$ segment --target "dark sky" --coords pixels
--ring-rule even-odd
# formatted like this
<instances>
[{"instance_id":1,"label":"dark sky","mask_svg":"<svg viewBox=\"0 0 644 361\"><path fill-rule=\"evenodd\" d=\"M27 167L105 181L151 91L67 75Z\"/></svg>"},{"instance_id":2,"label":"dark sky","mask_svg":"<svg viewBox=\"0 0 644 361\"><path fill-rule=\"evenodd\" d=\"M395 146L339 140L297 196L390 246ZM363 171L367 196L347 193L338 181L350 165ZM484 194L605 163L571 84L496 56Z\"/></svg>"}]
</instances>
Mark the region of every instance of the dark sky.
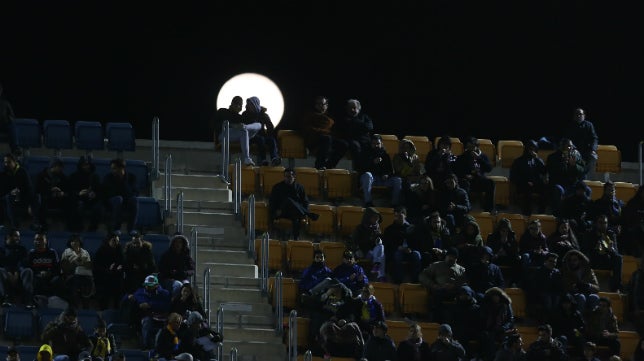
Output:
<instances>
[{"instance_id":1,"label":"dark sky","mask_svg":"<svg viewBox=\"0 0 644 361\"><path fill-rule=\"evenodd\" d=\"M4 4L0 12L0 81L18 116L70 120L129 121L135 124L138 137L150 137L150 122L154 115L161 117L161 139L210 140L208 126L218 89L227 79L241 72L259 72L271 78L282 90L286 100L284 124L293 124L318 93L330 97L332 113L340 115L344 101L352 96L361 100L364 112L371 116L381 133L470 136L499 140L557 135L560 124L571 119L572 109L581 105L595 124L602 144L618 144L627 160L636 160L636 143L644 137L642 118L644 46L642 12L637 10L636 3L571 1L510 2L398 1L379 6L366 2L321 2L284 6L285 2L267 2L260 6L249 2L205 2L152 2L142 5L84 2L23 2L18 5Z\"/></svg>"}]
</instances>

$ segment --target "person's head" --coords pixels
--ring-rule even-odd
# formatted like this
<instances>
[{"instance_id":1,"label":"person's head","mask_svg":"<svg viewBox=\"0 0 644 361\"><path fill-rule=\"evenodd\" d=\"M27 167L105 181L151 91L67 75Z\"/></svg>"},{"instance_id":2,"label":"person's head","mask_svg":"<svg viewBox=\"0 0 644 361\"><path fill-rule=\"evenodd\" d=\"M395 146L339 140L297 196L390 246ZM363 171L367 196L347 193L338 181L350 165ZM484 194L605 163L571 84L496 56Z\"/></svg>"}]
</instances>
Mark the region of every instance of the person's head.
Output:
<instances>
[{"instance_id":1,"label":"person's head","mask_svg":"<svg viewBox=\"0 0 644 361\"><path fill-rule=\"evenodd\" d=\"M314 252L313 259L314 263L320 264L324 264L325 260L325 255L323 251L318 249L317 248Z\"/></svg>"},{"instance_id":2,"label":"person's head","mask_svg":"<svg viewBox=\"0 0 644 361\"><path fill-rule=\"evenodd\" d=\"M574 112L574 114L573 118L575 122L579 123L585 120L585 111L581 108L576 108Z\"/></svg>"},{"instance_id":3,"label":"person's head","mask_svg":"<svg viewBox=\"0 0 644 361\"><path fill-rule=\"evenodd\" d=\"M124 176L125 174L126 167L126 163L124 159L120 158L116 158L111 160L110 165L110 169L113 175L120 178Z\"/></svg>"},{"instance_id":4,"label":"person's head","mask_svg":"<svg viewBox=\"0 0 644 361\"><path fill-rule=\"evenodd\" d=\"M478 151L479 147L479 140L475 137L468 137L465 139L464 146L466 151L475 152L473 151Z\"/></svg>"},{"instance_id":5,"label":"person's head","mask_svg":"<svg viewBox=\"0 0 644 361\"><path fill-rule=\"evenodd\" d=\"M560 302L562 309L567 310L572 310L576 308L577 303L574 297L571 293L566 293L562 298Z\"/></svg>"},{"instance_id":6,"label":"person's head","mask_svg":"<svg viewBox=\"0 0 644 361\"><path fill-rule=\"evenodd\" d=\"M446 262L450 265L454 265L459 257L459 253L458 249L454 247L451 247L447 249L445 256L445 262Z\"/></svg>"},{"instance_id":7,"label":"person's head","mask_svg":"<svg viewBox=\"0 0 644 361\"><path fill-rule=\"evenodd\" d=\"M49 167L49 171L50 173L58 175L63 174L64 166L62 159L55 157L50 160Z\"/></svg>"},{"instance_id":8,"label":"person's head","mask_svg":"<svg viewBox=\"0 0 644 361\"><path fill-rule=\"evenodd\" d=\"M62 318L61 320L63 324L63 326L68 327L72 327L76 326L78 322L77 318L77 314L75 310L75 309L70 306L70 307L66 308L62 313Z\"/></svg>"},{"instance_id":9,"label":"person's head","mask_svg":"<svg viewBox=\"0 0 644 361\"><path fill-rule=\"evenodd\" d=\"M373 149L379 149L383 148L383 144L381 135L377 134L373 134L370 139L371 139L371 145Z\"/></svg>"},{"instance_id":10,"label":"person's head","mask_svg":"<svg viewBox=\"0 0 644 361\"><path fill-rule=\"evenodd\" d=\"M541 232L541 223L539 219L532 219L528 224L528 230L531 236L534 237L538 237Z\"/></svg>"},{"instance_id":11,"label":"person's head","mask_svg":"<svg viewBox=\"0 0 644 361\"><path fill-rule=\"evenodd\" d=\"M493 257L493 251L490 247L486 246L484 246L481 250L481 257L480 259L482 264L489 264L491 261Z\"/></svg>"},{"instance_id":12,"label":"person's head","mask_svg":"<svg viewBox=\"0 0 644 361\"><path fill-rule=\"evenodd\" d=\"M247 99L245 108L247 112L254 113L260 113L261 111L260 99L258 97L254 96Z\"/></svg>"},{"instance_id":13,"label":"person's head","mask_svg":"<svg viewBox=\"0 0 644 361\"><path fill-rule=\"evenodd\" d=\"M587 193L588 189L588 186L582 181L578 181L575 185L574 187L575 191L575 195L579 197L585 197Z\"/></svg>"},{"instance_id":14,"label":"person's head","mask_svg":"<svg viewBox=\"0 0 644 361\"><path fill-rule=\"evenodd\" d=\"M167 323L170 328L174 331L176 331L180 328L182 320L182 316L175 312L173 312L168 315Z\"/></svg>"},{"instance_id":15,"label":"person's head","mask_svg":"<svg viewBox=\"0 0 644 361\"><path fill-rule=\"evenodd\" d=\"M369 284L366 284L361 290L360 296L362 300L367 300L373 295L375 291L373 285Z\"/></svg>"},{"instance_id":16,"label":"person's head","mask_svg":"<svg viewBox=\"0 0 644 361\"><path fill-rule=\"evenodd\" d=\"M194 290L191 283L187 282L186 282L182 284L180 291L180 296L182 300L194 299L196 295L195 296Z\"/></svg>"},{"instance_id":17,"label":"person's head","mask_svg":"<svg viewBox=\"0 0 644 361\"><path fill-rule=\"evenodd\" d=\"M95 169L94 165L92 161L92 157L90 156L86 156L82 155L84 156L80 156L77 165L77 170L87 173L92 173Z\"/></svg>"},{"instance_id":18,"label":"person's head","mask_svg":"<svg viewBox=\"0 0 644 361\"><path fill-rule=\"evenodd\" d=\"M456 174L452 173L451 173L447 175L444 181L445 187L449 190L453 190L457 188L458 182L458 178Z\"/></svg>"},{"instance_id":19,"label":"person's head","mask_svg":"<svg viewBox=\"0 0 644 361\"><path fill-rule=\"evenodd\" d=\"M46 233L42 232L39 232L34 235L34 248L37 250L42 250L47 248L47 238Z\"/></svg>"},{"instance_id":20,"label":"person's head","mask_svg":"<svg viewBox=\"0 0 644 361\"><path fill-rule=\"evenodd\" d=\"M544 265L546 268L551 270L555 268L557 263L558 257L557 253L551 252L547 254L545 259L544 260Z\"/></svg>"},{"instance_id":21,"label":"person's head","mask_svg":"<svg viewBox=\"0 0 644 361\"><path fill-rule=\"evenodd\" d=\"M611 308L611 301L609 298L605 297L600 297L599 300L598 306L600 310L604 313L608 312Z\"/></svg>"},{"instance_id":22,"label":"person's head","mask_svg":"<svg viewBox=\"0 0 644 361\"><path fill-rule=\"evenodd\" d=\"M570 269L574 270L579 269L580 265L581 267L581 262L580 255L576 253L570 253L565 259L567 265Z\"/></svg>"},{"instance_id":23,"label":"person's head","mask_svg":"<svg viewBox=\"0 0 644 361\"><path fill-rule=\"evenodd\" d=\"M20 361L20 355L17 348L14 346L10 346L7 351L6 361Z\"/></svg>"},{"instance_id":24,"label":"person's head","mask_svg":"<svg viewBox=\"0 0 644 361\"><path fill-rule=\"evenodd\" d=\"M374 325L372 330L373 336L380 338L384 338L388 330L388 327L385 321L377 321Z\"/></svg>"},{"instance_id":25,"label":"person's head","mask_svg":"<svg viewBox=\"0 0 644 361\"><path fill-rule=\"evenodd\" d=\"M596 351L596 344L590 341L586 341L583 347L583 352L585 357L589 358L595 355Z\"/></svg>"},{"instance_id":26,"label":"person's head","mask_svg":"<svg viewBox=\"0 0 644 361\"><path fill-rule=\"evenodd\" d=\"M20 244L21 236L21 235L20 231L16 228L12 228L6 233L5 238L5 243L9 245L16 245Z\"/></svg>"},{"instance_id":27,"label":"person's head","mask_svg":"<svg viewBox=\"0 0 644 361\"><path fill-rule=\"evenodd\" d=\"M449 151L451 150L452 142L450 137L446 135L443 135L439 140L437 145L437 149L440 151Z\"/></svg>"},{"instance_id":28,"label":"person's head","mask_svg":"<svg viewBox=\"0 0 644 361\"><path fill-rule=\"evenodd\" d=\"M115 248L119 247L120 243L120 232L111 232L105 239L104 243L108 245L110 247Z\"/></svg>"},{"instance_id":29,"label":"person's head","mask_svg":"<svg viewBox=\"0 0 644 361\"><path fill-rule=\"evenodd\" d=\"M176 234L172 237L171 242L171 248L175 253L179 254L187 251L188 249L188 245L189 243L187 237L181 234Z\"/></svg>"},{"instance_id":30,"label":"person's head","mask_svg":"<svg viewBox=\"0 0 644 361\"><path fill-rule=\"evenodd\" d=\"M240 96L234 96L231 101L229 108L232 112L237 113L237 114L241 112L243 107L243 98Z\"/></svg>"},{"instance_id":31,"label":"person's head","mask_svg":"<svg viewBox=\"0 0 644 361\"><path fill-rule=\"evenodd\" d=\"M289 167L284 170L284 182L287 184L291 185L295 183L296 179L296 172L294 169Z\"/></svg>"},{"instance_id":32,"label":"person's head","mask_svg":"<svg viewBox=\"0 0 644 361\"><path fill-rule=\"evenodd\" d=\"M557 228L560 234L567 234L569 233L571 228L570 225L570 220L568 219L559 219Z\"/></svg>"},{"instance_id":33,"label":"person's head","mask_svg":"<svg viewBox=\"0 0 644 361\"><path fill-rule=\"evenodd\" d=\"M438 211L435 211L431 213L429 217L430 227L433 231L439 231L442 227L443 221Z\"/></svg>"},{"instance_id":34,"label":"person's head","mask_svg":"<svg viewBox=\"0 0 644 361\"><path fill-rule=\"evenodd\" d=\"M134 230L130 232L131 240L131 244L136 247L141 247L143 243L142 237L141 233L135 230Z\"/></svg>"},{"instance_id":35,"label":"person's head","mask_svg":"<svg viewBox=\"0 0 644 361\"><path fill-rule=\"evenodd\" d=\"M143 285L146 289L147 291L151 292L156 290L159 286L159 282L157 276L153 275L148 275L145 279Z\"/></svg>"},{"instance_id":36,"label":"person's head","mask_svg":"<svg viewBox=\"0 0 644 361\"><path fill-rule=\"evenodd\" d=\"M511 349L512 350L518 350L522 348L523 346L523 341L521 335L516 333L508 336L507 337L506 342L507 348Z\"/></svg>"},{"instance_id":37,"label":"person's head","mask_svg":"<svg viewBox=\"0 0 644 361\"><path fill-rule=\"evenodd\" d=\"M346 110L348 115L352 117L356 116L360 113L361 109L361 103L356 99L348 99L346 105Z\"/></svg>"},{"instance_id":38,"label":"person's head","mask_svg":"<svg viewBox=\"0 0 644 361\"><path fill-rule=\"evenodd\" d=\"M396 206L394 209L394 223L398 224L402 224L404 223L406 219L407 211L405 207L403 206Z\"/></svg>"},{"instance_id":39,"label":"person's head","mask_svg":"<svg viewBox=\"0 0 644 361\"><path fill-rule=\"evenodd\" d=\"M616 193L615 184L611 181L609 180L604 183L603 188L603 196L611 199L615 197Z\"/></svg>"},{"instance_id":40,"label":"person's head","mask_svg":"<svg viewBox=\"0 0 644 361\"><path fill-rule=\"evenodd\" d=\"M596 227L599 232L604 233L608 230L608 219L607 215L603 214L597 216L595 221Z\"/></svg>"},{"instance_id":41,"label":"person's head","mask_svg":"<svg viewBox=\"0 0 644 361\"><path fill-rule=\"evenodd\" d=\"M51 361L52 359L53 354L53 350L51 346L47 344L43 344L40 348L37 355L36 360L39 361Z\"/></svg>"},{"instance_id":42,"label":"person's head","mask_svg":"<svg viewBox=\"0 0 644 361\"><path fill-rule=\"evenodd\" d=\"M525 145L524 150L524 154L526 154L533 158L537 156L538 154L538 148L539 148L538 144L535 140L529 139L524 142Z\"/></svg>"},{"instance_id":43,"label":"person's head","mask_svg":"<svg viewBox=\"0 0 644 361\"><path fill-rule=\"evenodd\" d=\"M452 335L453 335L451 326L448 324L441 324L438 329L438 333L439 337L452 337Z\"/></svg>"},{"instance_id":44,"label":"person's head","mask_svg":"<svg viewBox=\"0 0 644 361\"><path fill-rule=\"evenodd\" d=\"M422 338L422 330L420 325L416 323L414 323L409 326L408 337L409 339L416 340Z\"/></svg>"},{"instance_id":45,"label":"person's head","mask_svg":"<svg viewBox=\"0 0 644 361\"><path fill-rule=\"evenodd\" d=\"M185 353L181 353L175 356L173 360L180 361L193 361L194 359L192 355L190 353L184 352Z\"/></svg>"},{"instance_id":46,"label":"person's head","mask_svg":"<svg viewBox=\"0 0 644 361\"><path fill-rule=\"evenodd\" d=\"M327 112L328 111L329 103L328 99L324 96L315 96L313 107L314 105L314 110L318 113L323 114Z\"/></svg>"},{"instance_id":47,"label":"person's head","mask_svg":"<svg viewBox=\"0 0 644 361\"><path fill-rule=\"evenodd\" d=\"M506 218L502 218L498 220L497 225L497 230L502 237L507 237L511 230L511 223L509 219Z\"/></svg>"},{"instance_id":48,"label":"person's head","mask_svg":"<svg viewBox=\"0 0 644 361\"><path fill-rule=\"evenodd\" d=\"M67 247L73 249L74 251L78 251L83 247L83 243L80 234L72 234L67 242Z\"/></svg>"},{"instance_id":49,"label":"person's head","mask_svg":"<svg viewBox=\"0 0 644 361\"><path fill-rule=\"evenodd\" d=\"M17 160L15 156L11 153L6 153L3 160L4 162L4 168L7 170L13 171L17 166Z\"/></svg>"},{"instance_id":50,"label":"person's head","mask_svg":"<svg viewBox=\"0 0 644 361\"><path fill-rule=\"evenodd\" d=\"M355 258L353 252L349 251L345 251L343 255L343 263L352 264L356 263L355 262Z\"/></svg>"},{"instance_id":51,"label":"person's head","mask_svg":"<svg viewBox=\"0 0 644 361\"><path fill-rule=\"evenodd\" d=\"M573 142L569 139L566 138L562 138L559 142L559 150L566 154L570 154L574 148Z\"/></svg>"},{"instance_id":52,"label":"person's head","mask_svg":"<svg viewBox=\"0 0 644 361\"><path fill-rule=\"evenodd\" d=\"M552 327L548 324L543 324L538 326L537 331L538 329L538 339L541 340L550 340L552 333Z\"/></svg>"},{"instance_id":53,"label":"person's head","mask_svg":"<svg viewBox=\"0 0 644 361\"><path fill-rule=\"evenodd\" d=\"M433 182L429 175L420 175L418 182L419 188L424 191L431 190L435 189L434 188Z\"/></svg>"},{"instance_id":54,"label":"person's head","mask_svg":"<svg viewBox=\"0 0 644 361\"><path fill-rule=\"evenodd\" d=\"M98 335L100 337L105 337L107 334L107 326L105 321L100 317L97 319L97 323L94 330L96 335Z\"/></svg>"},{"instance_id":55,"label":"person's head","mask_svg":"<svg viewBox=\"0 0 644 361\"><path fill-rule=\"evenodd\" d=\"M189 327L193 327L197 329L201 328L201 324L204 320L203 316L197 311L188 311L187 314L186 318L186 322Z\"/></svg>"}]
</instances>

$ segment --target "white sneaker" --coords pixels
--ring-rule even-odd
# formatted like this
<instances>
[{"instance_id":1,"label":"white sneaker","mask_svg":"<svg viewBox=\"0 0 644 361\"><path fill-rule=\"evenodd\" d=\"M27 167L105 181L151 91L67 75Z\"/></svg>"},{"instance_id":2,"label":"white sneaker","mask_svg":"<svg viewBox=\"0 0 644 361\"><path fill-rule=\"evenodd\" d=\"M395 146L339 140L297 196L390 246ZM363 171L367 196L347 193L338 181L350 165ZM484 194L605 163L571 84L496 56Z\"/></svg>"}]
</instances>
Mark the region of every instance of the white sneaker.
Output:
<instances>
[{"instance_id":1,"label":"white sneaker","mask_svg":"<svg viewBox=\"0 0 644 361\"><path fill-rule=\"evenodd\" d=\"M254 161L250 158L249 158L245 160L244 163L245 166L255 166L255 165Z\"/></svg>"}]
</instances>

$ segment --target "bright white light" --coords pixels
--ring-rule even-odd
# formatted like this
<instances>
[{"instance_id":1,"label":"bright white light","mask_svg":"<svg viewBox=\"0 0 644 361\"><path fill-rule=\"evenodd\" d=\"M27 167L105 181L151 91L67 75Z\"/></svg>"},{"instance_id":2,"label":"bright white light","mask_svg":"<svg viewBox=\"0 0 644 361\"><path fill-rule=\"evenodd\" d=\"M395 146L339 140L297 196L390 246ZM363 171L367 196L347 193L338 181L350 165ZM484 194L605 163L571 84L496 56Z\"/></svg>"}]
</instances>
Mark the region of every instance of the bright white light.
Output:
<instances>
[{"instance_id":1,"label":"bright white light","mask_svg":"<svg viewBox=\"0 0 644 361\"><path fill-rule=\"evenodd\" d=\"M284 100L281 92L275 83L268 78L260 74L254 73L244 73L235 76L226 81L219 92L216 101L217 109L222 108L227 108L230 104L233 97L237 95L241 96L244 100L244 107L241 111L245 110L246 99L256 95L260 100L260 105L267 108L267 112L274 126L277 126L281 120L284 112Z\"/></svg>"}]
</instances>

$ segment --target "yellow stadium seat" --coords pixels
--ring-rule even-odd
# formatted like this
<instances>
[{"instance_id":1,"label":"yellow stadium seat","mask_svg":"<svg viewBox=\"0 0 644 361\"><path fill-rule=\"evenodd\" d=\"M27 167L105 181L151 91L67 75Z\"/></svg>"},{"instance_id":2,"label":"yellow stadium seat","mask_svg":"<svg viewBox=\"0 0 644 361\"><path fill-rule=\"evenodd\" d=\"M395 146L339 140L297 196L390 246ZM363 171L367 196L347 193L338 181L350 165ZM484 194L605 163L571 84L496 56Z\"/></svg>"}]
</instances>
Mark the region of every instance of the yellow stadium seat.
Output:
<instances>
[{"instance_id":1,"label":"yellow stadium seat","mask_svg":"<svg viewBox=\"0 0 644 361\"><path fill-rule=\"evenodd\" d=\"M616 194L616 197L626 203L636 195L637 191L637 187L635 184L628 182L614 182Z\"/></svg>"},{"instance_id":2,"label":"yellow stadium seat","mask_svg":"<svg viewBox=\"0 0 644 361\"><path fill-rule=\"evenodd\" d=\"M511 168L512 164L514 160L522 155L524 151L524 145L522 141L516 140L499 140L497 143L497 150L498 158L501 163L501 168Z\"/></svg>"},{"instance_id":3,"label":"yellow stadium seat","mask_svg":"<svg viewBox=\"0 0 644 361\"><path fill-rule=\"evenodd\" d=\"M274 271L283 270L285 249L283 246L282 242L276 239L269 239L269 253L268 258L269 270ZM261 239L256 239L255 244L256 264L261 267Z\"/></svg>"},{"instance_id":4,"label":"yellow stadium seat","mask_svg":"<svg viewBox=\"0 0 644 361\"><path fill-rule=\"evenodd\" d=\"M478 139L479 143L479 148L489 159L493 167L497 166L496 165L496 160L497 156L496 152L496 148L491 139L480 138Z\"/></svg>"},{"instance_id":5,"label":"yellow stadium seat","mask_svg":"<svg viewBox=\"0 0 644 361\"><path fill-rule=\"evenodd\" d=\"M533 214L528 218L528 222L534 219L539 219L541 226L542 232L548 237L552 234L557 230L557 219L554 215L544 214Z\"/></svg>"},{"instance_id":6,"label":"yellow stadium seat","mask_svg":"<svg viewBox=\"0 0 644 361\"><path fill-rule=\"evenodd\" d=\"M602 197L603 193L603 183L600 181L588 180L584 180L584 182L591 190L591 200L596 200Z\"/></svg>"},{"instance_id":7,"label":"yellow stadium seat","mask_svg":"<svg viewBox=\"0 0 644 361\"><path fill-rule=\"evenodd\" d=\"M258 189L258 175L259 167L253 166L241 166L241 193L246 196L248 195L257 193ZM230 180L231 184L234 184L235 180L234 164L229 164L229 170Z\"/></svg>"},{"instance_id":8,"label":"yellow stadium seat","mask_svg":"<svg viewBox=\"0 0 644 361\"><path fill-rule=\"evenodd\" d=\"M623 330L619 332L619 336L618 336L620 343L620 357L624 360L631 360L634 353L639 344L640 335L635 331L627 331Z\"/></svg>"},{"instance_id":9,"label":"yellow stadium seat","mask_svg":"<svg viewBox=\"0 0 644 361\"><path fill-rule=\"evenodd\" d=\"M510 202L510 183L507 177L503 176L487 176L495 182L495 204L504 206L509 208Z\"/></svg>"},{"instance_id":10,"label":"yellow stadium seat","mask_svg":"<svg viewBox=\"0 0 644 361\"><path fill-rule=\"evenodd\" d=\"M517 240L519 240L523 233L526 231L527 225L526 219L523 215L514 213L507 213L503 212L497 214L496 219L497 221L503 218L507 218L510 221L512 229L515 233Z\"/></svg>"},{"instance_id":11,"label":"yellow stadium seat","mask_svg":"<svg viewBox=\"0 0 644 361\"><path fill-rule=\"evenodd\" d=\"M336 207L337 215L338 227L339 235L343 237L350 236L358 225L361 223L364 211L364 207L356 206L343 205Z\"/></svg>"},{"instance_id":12,"label":"yellow stadium seat","mask_svg":"<svg viewBox=\"0 0 644 361\"><path fill-rule=\"evenodd\" d=\"M420 136L406 135L403 139L411 140L414 144L416 148L416 153L419 157L420 161L424 164L424 163L429 152L433 147L431 140L426 136Z\"/></svg>"},{"instance_id":13,"label":"yellow stadium seat","mask_svg":"<svg viewBox=\"0 0 644 361\"><path fill-rule=\"evenodd\" d=\"M490 212L470 212L469 215L473 216L479 226L481 236L484 240L487 239L488 235L493 232L495 227L496 219Z\"/></svg>"},{"instance_id":14,"label":"yellow stadium seat","mask_svg":"<svg viewBox=\"0 0 644 361\"><path fill-rule=\"evenodd\" d=\"M622 270L622 285L627 287L630 283L633 272L637 270L639 266L639 261L636 257L629 255L622 255L623 259Z\"/></svg>"},{"instance_id":15,"label":"yellow stadium seat","mask_svg":"<svg viewBox=\"0 0 644 361\"><path fill-rule=\"evenodd\" d=\"M296 174L296 181L301 184L302 184L305 190L307 197L314 199L322 198L321 175L319 170L313 167L294 167Z\"/></svg>"},{"instance_id":16,"label":"yellow stadium seat","mask_svg":"<svg viewBox=\"0 0 644 361\"><path fill-rule=\"evenodd\" d=\"M375 207L380 213L382 217L382 223L380 224L380 228L383 233L384 229L388 226L392 224L393 224L394 218L394 209L390 207Z\"/></svg>"},{"instance_id":17,"label":"yellow stadium seat","mask_svg":"<svg viewBox=\"0 0 644 361\"><path fill-rule=\"evenodd\" d=\"M269 197L271 192L274 185L284 180L284 174L285 166L259 166L259 182L260 188L264 197L267 198Z\"/></svg>"},{"instance_id":18,"label":"yellow stadium seat","mask_svg":"<svg viewBox=\"0 0 644 361\"><path fill-rule=\"evenodd\" d=\"M388 319L385 321L388 327L388 331L387 334L391 337L397 347L399 343L407 339L409 335L410 324L405 321L397 320L392 320Z\"/></svg>"},{"instance_id":19,"label":"yellow stadium seat","mask_svg":"<svg viewBox=\"0 0 644 361\"><path fill-rule=\"evenodd\" d=\"M328 169L323 172L324 188L326 194L326 198L331 200L348 198L353 195L353 182L351 172L346 169Z\"/></svg>"},{"instance_id":20,"label":"yellow stadium seat","mask_svg":"<svg viewBox=\"0 0 644 361\"><path fill-rule=\"evenodd\" d=\"M418 323L421 327L423 338L425 340L430 344L435 340L437 339L438 335L438 330L440 326L440 324L439 323L431 322L420 322Z\"/></svg>"},{"instance_id":21,"label":"yellow stadium seat","mask_svg":"<svg viewBox=\"0 0 644 361\"><path fill-rule=\"evenodd\" d=\"M389 156L393 159L393 157L397 152L398 154L399 146L399 140L397 136L392 134L379 134L382 138L382 140L383 146Z\"/></svg>"},{"instance_id":22,"label":"yellow stadium seat","mask_svg":"<svg viewBox=\"0 0 644 361\"><path fill-rule=\"evenodd\" d=\"M344 252L346 248L344 242L328 241L324 241L319 243L318 248L323 251L325 255L326 265L333 270L334 269L343 262L343 258Z\"/></svg>"},{"instance_id":23,"label":"yellow stadium seat","mask_svg":"<svg viewBox=\"0 0 644 361\"><path fill-rule=\"evenodd\" d=\"M296 320L297 334L297 342L298 350L306 350L310 348L309 338L310 322L311 322L310 318L297 316ZM289 326L289 316L283 316L283 324ZM288 341L286 337L284 341ZM284 331L287 332L287 330Z\"/></svg>"},{"instance_id":24,"label":"yellow stadium seat","mask_svg":"<svg viewBox=\"0 0 644 361\"><path fill-rule=\"evenodd\" d=\"M535 342L538 338L538 331L537 326L517 325L515 327L521 336L523 340L525 350L528 349L531 344Z\"/></svg>"},{"instance_id":25,"label":"yellow stadium seat","mask_svg":"<svg viewBox=\"0 0 644 361\"><path fill-rule=\"evenodd\" d=\"M316 236L322 236L331 237L335 235L336 231L336 214L335 207L330 205L313 204L309 204L309 211L318 214L319 218L316 220L309 219L307 232L311 235Z\"/></svg>"},{"instance_id":26,"label":"yellow stadium seat","mask_svg":"<svg viewBox=\"0 0 644 361\"><path fill-rule=\"evenodd\" d=\"M621 172L621 164L622 160L621 151L614 145L603 145L599 144L597 150L597 154L598 158L596 164L595 171L599 173L617 173Z\"/></svg>"},{"instance_id":27,"label":"yellow stadium seat","mask_svg":"<svg viewBox=\"0 0 644 361\"><path fill-rule=\"evenodd\" d=\"M385 312L388 316L392 315L396 309L396 293L397 295L396 287L394 284L387 282L372 282L370 283L374 288L374 295L381 303Z\"/></svg>"},{"instance_id":28,"label":"yellow stadium seat","mask_svg":"<svg viewBox=\"0 0 644 361\"><path fill-rule=\"evenodd\" d=\"M511 298L512 302L512 310L515 317L520 319L525 318L526 314L526 295L522 288L505 288L504 290L509 297Z\"/></svg>"},{"instance_id":29,"label":"yellow stadium seat","mask_svg":"<svg viewBox=\"0 0 644 361\"><path fill-rule=\"evenodd\" d=\"M312 242L307 240L289 240L286 245L286 251L288 267L290 272L299 273L312 264L313 260L314 246Z\"/></svg>"},{"instance_id":30,"label":"yellow stadium seat","mask_svg":"<svg viewBox=\"0 0 644 361\"><path fill-rule=\"evenodd\" d=\"M611 302L611 306L615 315L620 323L624 321L624 313L625 311L624 302L622 298L622 295L616 292L603 292L601 291L597 293L600 298L604 297L609 299Z\"/></svg>"},{"instance_id":31,"label":"yellow stadium seat","mask_svg":"<svg viewBox=\"0 0 644 361\"><path fill-rule=\"evenodd\" d=\"M289 310L296 309L298 304L299 292L298 283L294 278L290 277L282 277L282 302L283 308ZM268 282L269 293L273 306L277 305L277 296L275 290L275 285L276 277L269 277Z\"/></svg>"},{"instance_id":32,"label":"yellow stadium seat","mask_svg":"<svg viewBox=\"0 0 644 361\"><path fill-rule=\"evenodd\" d=\"M462 154L464 151L464 145L459 138L455 137L450 137L451 143L452 143L451 148L452 153L457 156ZM438 146L438 142L441 137L439 136L435 138L434 144Z\"/></svg>"},{"instance_id":33,"label":"yellow stadium seat","mask_svg":"<svg viewBox=\"0 0 644 361\"><path fill-rule=\"evenodd\" d=\"M428 307L429 295L427 289L422 284L414 283L401 283L399 287L399 292L401 311L404 314L413 314L425 316L429 313Z\"/></svg>"},{"instance_id":34,"label":"yellow stadium seat","mask_svg":"<svg viewBox=\"0 0 644 361\"><path fill-rule=\"evenodd\" d=\"M255 201L255 230L258 232L265 232L270 230L269 221L269 211L267 203L263 201ZM241 206L242 224L247 232L248 228L247 222L248 214L248 201L242 201Z\"/></svg>"},{"instance_id":35,"label":"yellow stadium seat","mask_svg":"<svg viewBox=\"0 0 644 361\"><path fill-rule=\"evenodd\" d=\"M289 159L289 166L293 167L294 160L295 158L302 159L306 159L308 155L303 137L295 130L287 130L283 129L278 131L277 138L279 150L281 157Z\"/></svg>"}]
</instances>

